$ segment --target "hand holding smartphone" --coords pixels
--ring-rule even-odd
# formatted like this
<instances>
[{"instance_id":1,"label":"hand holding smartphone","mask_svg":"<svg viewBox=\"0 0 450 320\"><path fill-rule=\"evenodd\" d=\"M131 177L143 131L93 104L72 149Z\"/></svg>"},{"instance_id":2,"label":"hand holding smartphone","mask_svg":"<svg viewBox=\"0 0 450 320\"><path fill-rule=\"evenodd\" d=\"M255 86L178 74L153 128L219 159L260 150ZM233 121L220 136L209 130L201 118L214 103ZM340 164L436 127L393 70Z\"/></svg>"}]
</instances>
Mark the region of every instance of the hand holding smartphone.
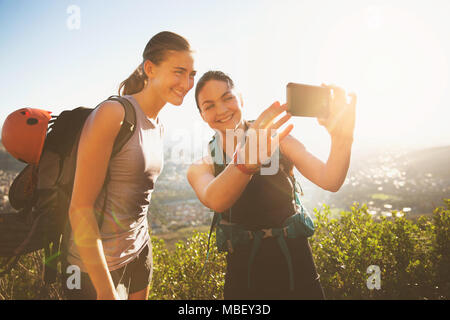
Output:
<instances>
[{"instance_id":1,"label":"hand holding smartphone","mask_svg":"<svg viewBox=\"0 0 450 320\"><path fill-rule=\"evenodd\" d=\"M334 85L327 86L323 84L322 86L315 86L292 83L287 84L287 112L294 116L311 117L316 117L319 124L325 127L331 136L336 137L352 138L355 125L356 93L347 94L343 89Z\"/></svg>"},{"instance_id":2,"label":"hand holding smartphone","mask_svg":"<svg viewBox=\"0 0 450 320\"><path fill-rule=\"evenodd\" d=\"M331 89L317 86L293 83L292 82L287 84L287 111L294 116L324 118L328 117L330 110L329 100L330 102Z\"/></svg>"}]
</instances>

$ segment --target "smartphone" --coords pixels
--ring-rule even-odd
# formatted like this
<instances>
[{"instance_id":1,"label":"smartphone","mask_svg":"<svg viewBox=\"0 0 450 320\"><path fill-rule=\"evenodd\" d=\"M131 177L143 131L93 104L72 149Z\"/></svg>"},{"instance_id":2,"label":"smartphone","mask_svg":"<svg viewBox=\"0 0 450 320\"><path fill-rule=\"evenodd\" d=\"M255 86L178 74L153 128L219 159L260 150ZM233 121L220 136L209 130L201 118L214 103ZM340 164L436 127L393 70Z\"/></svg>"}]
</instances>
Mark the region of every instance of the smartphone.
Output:
<instances>
[{"instance_id":1,"label":"smartphone","mask_svg":"<svg viewBox=\"0 0 450 320\"><path fill-rule=\"evenodd\" d=\"M301 84L293 83L288 83L286 87L287 97L287 111L294 116L308 117L327 118L329 113L329 97L331 93L331 89L325 88L324 87Z\"/></svg>"}]
</instances>

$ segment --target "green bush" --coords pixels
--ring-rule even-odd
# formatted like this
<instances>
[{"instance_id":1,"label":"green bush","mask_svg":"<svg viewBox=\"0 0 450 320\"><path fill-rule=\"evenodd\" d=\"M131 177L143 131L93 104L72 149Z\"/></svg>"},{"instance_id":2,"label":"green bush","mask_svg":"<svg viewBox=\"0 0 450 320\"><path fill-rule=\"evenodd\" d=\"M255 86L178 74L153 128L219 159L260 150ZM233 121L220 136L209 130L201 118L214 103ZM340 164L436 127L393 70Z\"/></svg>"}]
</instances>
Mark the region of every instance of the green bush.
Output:
<instances>
[{"instance_id":1,"label":"green bush","mask_svg":"<svg viewBox=\"0 0 450 320\"><path fill-rule=\"evenodd\" d=\"M445 200L445 207L436 208L432 216L412 220L399 215L397 211L392 211L392 217L376 218L369 214L365 205L354 204L349 211L341 211L336 218L331 218L330 208L325 206L319 210L315 209L316 225L316 233L310 240L315 261L327 299L450 299L450 200ZM211 248L208 261L205 265L208 234L196 232L186 241L179 241L174 250L169 251L162 240L152 237L154 265L153 278L150 299L223 299L223 289L226 266L226 255L216 251L214 233L211 239ZM42 274L40 253L34 253L22 258L18 267L5 277L0 279L0 299L39 299L44 298L61 299L60 289L57 284L48 289L43 285L40 275ZM367 283L369 276L367 268L372 265L380 266L381 289L368 290Z\"/></svg>"},{"instance_id":2,"label":"green bush","mask_svg":"<svg viewBox=\"0 0 450 320\"><path fill-rule=\"evenodd\" d=\"M431 218L421 217L417 222L398 215L397 211L392 211L393 218L381 217L378 221L367 213L367 207L354 204L350 212L341 212L339 219L329 219L330 210L325 205L322 211L316 210L317 226L316 235L310 240L317 267L321 276L321 282L327 297L331 299L446 299L450 297L449 286L450 282L449 271L449 227L450 201L446 200L446 207L437 208ZM369 265L376 265L380 267L381 273L381 290L368 290L367 285L367 280L370 275L366 273Z\"/></svg>"},{"instance_id":3,"label":"green bush","mask_svg":"<svg viewBox=\"0 0 450 320\"><path fill-rule=\"evenodd\" d=\"M174 251L170 252L165 248L164 241L152 237L154 263L154 267L150 299L184 299L188 300L201 299L223 299L223 288L225 275L226 259L225 254L218 252L215 243L215 233L211 238L210 252L207 263L205 264L207 248L208 234L204 233L195 232L194 235L185 242L181 241L177 242Z\"/></svg>"},{"instance_id":4,"label":"green bush","mask_svg":"<svg viewBox=\"0 0 450 320\"><path fill-rule=\"evenodd\" d=\"M21 257L15 267L7 274L0 278L0 300L20 300L43 299L51 299L53 300L62 299L62 292L59 281L49 286L45 285L42 277L43 273L43 264L44 256L43 251L37 251ZM0 258L0 263L4 261L4 259Z\"/></svg>"}]
</instances>

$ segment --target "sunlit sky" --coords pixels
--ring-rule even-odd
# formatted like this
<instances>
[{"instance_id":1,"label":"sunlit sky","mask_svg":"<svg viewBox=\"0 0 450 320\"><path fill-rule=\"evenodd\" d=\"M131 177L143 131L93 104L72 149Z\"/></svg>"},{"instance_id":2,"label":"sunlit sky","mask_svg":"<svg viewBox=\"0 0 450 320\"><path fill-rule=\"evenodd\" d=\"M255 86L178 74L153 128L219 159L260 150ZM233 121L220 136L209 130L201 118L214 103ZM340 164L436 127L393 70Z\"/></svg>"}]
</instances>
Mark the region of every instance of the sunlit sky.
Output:
<instances>
[{"instance_id":1,"label":"sunlit sky","mask_svg":"<svg viewBox=\"0 0 450 320\"><path fill-rule=\"evenodd\" d=\"M426 147L450 144L450 130L448 124L450 117L450 1L297 1L154 1L70 0L48 1L0 0L0 123L10 112L22 107L38 107L58 113L81 105L93 107L104 98L116 93L119 85L141 62L143 48L153 35L164 30L176 32L187 38L195 51L195 65L199 76L208 70L219 69L231 75L244 97L245 116L251 120L274 101L286 101L285 87L288 82L312 84L333 83L358 94L355 148L406 147ZM192 132L200 127L208 136L210 132L202 123L195 106L194 93L192 89L181 107L167 105L160 114L166 129L166 139L177 140L182 132ZM293 118L294 135L314 153L323 158L328 154L330 140L326 130L311 118ZM70 14L66 9L75 4L80 10L80 29L70 29L67 24Z\"/></svg>"}]
</instances>

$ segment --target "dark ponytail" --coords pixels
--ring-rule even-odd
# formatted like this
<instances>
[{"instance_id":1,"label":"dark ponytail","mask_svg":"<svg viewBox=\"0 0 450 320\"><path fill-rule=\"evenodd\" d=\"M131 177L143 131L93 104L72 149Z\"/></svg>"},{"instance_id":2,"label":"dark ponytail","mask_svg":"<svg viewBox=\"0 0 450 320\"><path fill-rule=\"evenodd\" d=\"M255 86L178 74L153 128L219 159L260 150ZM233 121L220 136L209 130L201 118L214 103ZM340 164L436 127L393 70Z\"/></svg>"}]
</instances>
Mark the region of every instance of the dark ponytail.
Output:
<instances>
[{"instance_id":1,"label":"dark ponytail","mask_svg":"<svg viewBox=\"0 0 450 320\"><path fill-rule=\"evenodd\" d=\"M141 91L144 87L146 83L147 77L144 71L143 70L143 62L141 65L137 67L135 71L125 80L120 84L119 89L119 95L129 95L134 94ZM122 94L121 92L122 89Z\"/></svg>"},{"instance_id":2,"label":"dark ponytail","mask_svg":"<svg viewBox=\"0 0 450 320\"><path fill-rule=\"evenodd\" d=\"M120 84L118 91L120 95L131 95L140 92L146 85L148 78L143 69L145 60L149 60L158 66L166 57L166 54L170 51L191 51L188 41L179 35L168 31L163 31L152 37L145 47L143 54L143 61L129 77Z\"/></svg>"}]
</instances>

